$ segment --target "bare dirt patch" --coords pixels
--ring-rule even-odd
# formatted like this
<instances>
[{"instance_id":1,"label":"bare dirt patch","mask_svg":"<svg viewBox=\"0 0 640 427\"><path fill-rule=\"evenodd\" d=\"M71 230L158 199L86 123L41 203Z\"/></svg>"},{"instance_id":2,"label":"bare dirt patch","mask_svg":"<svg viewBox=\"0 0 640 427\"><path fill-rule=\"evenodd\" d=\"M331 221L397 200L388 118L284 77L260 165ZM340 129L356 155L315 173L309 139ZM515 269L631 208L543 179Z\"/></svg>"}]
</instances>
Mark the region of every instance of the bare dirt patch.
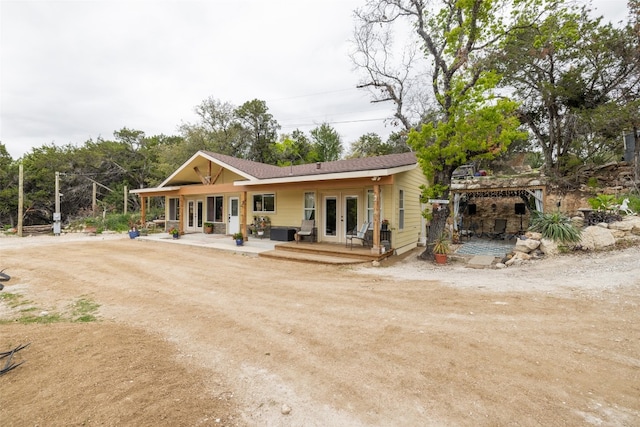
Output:
<instances>
[{"instance_id":1,"label":"bare dirt patch","mask_svg":"<svg viewBox=\"0 0 640 427\"><path fill-rule=\"evenodd\" d=\"M416 260L415 253L379 267L334 267L265 259L202 248L121 238L0 238L0 266L13 276L2 293L18 294L41 312L66 314L73 302L83 297L99 304L98 323L0 324L0 352L21 343L32 343L18 355L26 363L0 378L2 401L0 416L3 425L248 425L295 426L446 425L586 425L625 426L640 425L640 285L637 248L578 256L570 255L502 270L474 270L457 263L442 267ZM20 317L23 306L10 308L0 301L0 320Z\"/></svg>"}]
</instances>

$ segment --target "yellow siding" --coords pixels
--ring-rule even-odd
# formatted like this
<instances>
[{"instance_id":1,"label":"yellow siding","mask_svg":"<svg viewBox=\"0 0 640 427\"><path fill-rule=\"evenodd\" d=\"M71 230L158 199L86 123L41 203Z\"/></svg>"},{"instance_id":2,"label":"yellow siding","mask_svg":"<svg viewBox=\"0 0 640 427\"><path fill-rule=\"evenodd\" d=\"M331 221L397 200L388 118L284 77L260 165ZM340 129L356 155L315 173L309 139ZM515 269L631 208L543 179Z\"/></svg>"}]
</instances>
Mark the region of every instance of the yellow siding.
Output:
<instances>
[{"instance_id":1,"label":"yellow siding","mask_svg":"<svg viewBox=\"0 0 640 427\"><path fill-rule=\"evenodd\" d=\"M421 186L427 184L426 178L419 167L412 170L396 175L396 180L393 191L393 220L390 218L393 234L393 244L399 254L403 253L417 246L422 231L422 215L420 202ZM398 230L399 194L400 189L404 190L404 226L403 230Z\"/></svg>"},{"instance_id":2,"label":"yellow siding","mask_svg":"<svg viewBox=\"0 0 640 427\"><path fill-rule=\"evenodd\" d=\"M265 191L265 193L275 193L276 197L276 213L266 213L265 215L269 217L272 226L300 226L303 213L303 192L299 190L282 190L273 192ZM262 194L262 192L255 192L248 195L249 206L252 206L253 194ZM252 219L254 215L262 215L259 213L255 213L249 209L249 214Z\"/></svg>"},{"instance_id":3,"label":"yellow siding","mask_svg":"<svg viewBox=\"0 0 640 427\"><path fill-rule=\"evenodd\" d=\"M219 184L231 184L237 181L241 180L245 180L245 178L227 169L224 169L217 181L214 183ZM212 179L216 177L215 176L217 172L213 173Z\"/></svg>"},{"instance_id":4,"label":"yellow siding","mask_svg":"<svg viewBox=\"0 0 640 427\"><path fill-rule=\"evenodd\" d=\"M304 192L314 192L316 202L316 220L319 225L324 221L323 197L327 195L336 196L341 206L345 196L357 196L359 201L359 217L357 221L359 227L367 218L367 192L373 189L373 184L368 179L352 183L352 187L343 187L345 181L335 181L336 188L329 182L308 183L293 187L275 185L265 186L264 190L247 192L246 224L252 224L254 216L268 215L273 227L299 227L304 215ZM392 234L391 245L399 254L414 248L419 242L423 220L419 202L420 186L426 184L426 180L420 168L417 167L409 171L396 174L393 178L393 184L381 185L381 207L380 220L389 219ZM220 170L215 164L210 170L211 178L216 180L212 186L200 184L193 167L186 168L181 174L181 179L190 178L198 184L191 186L185 186L181 192L184 196L183 202L190 200L203 200L204 206L203 218L207 218L206 196L224 195L224 219L228 214L228 201L230 197L240 197L242 190L236 191L232 183L244 180L241 176L227 169ZM276 211L272 213L253 212L253 198L254 194L275 194ZM399 230L399 189L404 190L405 227ZM201 175L210 173L208 163L192 164L197 167ZM169 202L166 202L166 217L168 217ZM319 239L323 239L319 226ZM344 240L343 235L337 241Z\"/></svg>"}]
</instances>

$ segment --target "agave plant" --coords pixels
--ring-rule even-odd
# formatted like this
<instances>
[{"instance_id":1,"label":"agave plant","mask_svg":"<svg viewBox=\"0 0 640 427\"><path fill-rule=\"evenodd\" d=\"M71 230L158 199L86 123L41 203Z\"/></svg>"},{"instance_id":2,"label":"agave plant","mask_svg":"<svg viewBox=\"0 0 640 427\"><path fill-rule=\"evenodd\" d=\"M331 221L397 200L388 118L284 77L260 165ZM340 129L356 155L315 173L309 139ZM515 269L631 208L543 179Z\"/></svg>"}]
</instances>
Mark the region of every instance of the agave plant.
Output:
<instances>
[{"instance_id":1,"label":"agave plant","mask_svg":"<svg viewBox=\"0 0 640 427\"><path fill-rule=\"evenodd\" d=\"M543 237L563 244L576 243L581 240L581 230L575 227L568 217L559 212L545 213L541 213L537 211L532 211L531 222L529 228L531 231L540 232Z\"/></svg>"}]
</instances>

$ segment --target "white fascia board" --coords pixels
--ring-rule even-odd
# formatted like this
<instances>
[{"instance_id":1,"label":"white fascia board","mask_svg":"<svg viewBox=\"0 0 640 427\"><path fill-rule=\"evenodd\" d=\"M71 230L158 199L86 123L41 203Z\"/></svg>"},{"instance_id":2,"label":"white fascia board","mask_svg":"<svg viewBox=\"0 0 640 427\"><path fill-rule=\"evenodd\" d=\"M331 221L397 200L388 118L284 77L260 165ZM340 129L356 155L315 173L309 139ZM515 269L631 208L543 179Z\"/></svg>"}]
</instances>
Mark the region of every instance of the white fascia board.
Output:
<instances>
[{"instance_id":1,"label":"white fascia board","mask_svg":"<svg viewBox=\"0 0 640 427\"><path fill-rule=\"evenodd\" d=\"M235 181L234 186L246 186L272 184L276 184L302 182L309 182L331 180L339 180L359 178L367 178L387 176L411 170L418 166L414 164L390 169L369 170L363 171L345 172L329 174L298 176L293 176L281 178L266 179L254 181Z\"/></svg>"},{"instance_id":2,"label":"white fascia board","mask_svg":"<svg viewBox=\"0 0 640 427\"><path fill-rule=\"evenodd\" d=\"M239 175L242 176L251 181L254 181L256 178L221 161L213 157L212 157L201 151L198 151L163 182L158 187L162 187L170 182L176 175L182 171L193 161L198 157L203 157L214 163Z\"/></svg>"},{"instance_id":3,"label":"white fascia board","mask_svg":"<svg viewBox=\"0 0 640 427\"><path fill-rule=\"evenodd\" d=\"M207 153L199 152L202 156L208 159L214 163L247 179L251 181L257 180L256 179L253 175L247 174L247 173L229 165L228 164L206 154Z\"/></svg>"},{"instance_id":4,"label":"white fascia board","mask_svg":"<svg viewBox=\"0 0 640 427\"><path fill-rule=\"evenodd\" d=\"M172 186L170 187L162 187L150 188L136 189L129 190L129 193L134 194L141 194L159 192L176 191L180 189L182 187L176 186Z\"/></svg>"},{"instance_id":5,"label":"white fascia board","mask_svg":"<svg viewBox=\"0 0 640 427\"><path fill-rule=\"evenodd\" d=\"M177 169L166 179L157 187L161 188L163 187L169 182L180 172L190 163L196 158L201 155L203 155L203 153L199 151L198 151L190 158L185 162Z\"/></svg>"}]
</instances>

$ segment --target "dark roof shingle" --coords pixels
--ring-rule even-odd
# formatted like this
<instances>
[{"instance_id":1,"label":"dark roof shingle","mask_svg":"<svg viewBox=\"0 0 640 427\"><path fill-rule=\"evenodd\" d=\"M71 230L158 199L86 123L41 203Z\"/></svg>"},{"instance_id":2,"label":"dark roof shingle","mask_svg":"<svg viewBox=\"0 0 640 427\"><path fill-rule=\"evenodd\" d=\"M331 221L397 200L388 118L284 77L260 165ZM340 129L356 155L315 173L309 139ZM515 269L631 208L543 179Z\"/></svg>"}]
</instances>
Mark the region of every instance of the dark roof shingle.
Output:
<instances>
[{"instance_id":1,"label":"dark roof shingle","mask_svg":"<svg viewBox=\"0 0 640 427\"><path fill-rule=\"evenodd\" d=\"M417 160L415 154L411 152L372 157L359 158L320 163L319 169L316 163L281 167L270 165L207 151L204 151L207 155L220 161L244 173L252 176L258 179L269 179L296 176L308 176L349 172L386 169L412 165L416 164Z\"/></svg>"}]
</instances>

